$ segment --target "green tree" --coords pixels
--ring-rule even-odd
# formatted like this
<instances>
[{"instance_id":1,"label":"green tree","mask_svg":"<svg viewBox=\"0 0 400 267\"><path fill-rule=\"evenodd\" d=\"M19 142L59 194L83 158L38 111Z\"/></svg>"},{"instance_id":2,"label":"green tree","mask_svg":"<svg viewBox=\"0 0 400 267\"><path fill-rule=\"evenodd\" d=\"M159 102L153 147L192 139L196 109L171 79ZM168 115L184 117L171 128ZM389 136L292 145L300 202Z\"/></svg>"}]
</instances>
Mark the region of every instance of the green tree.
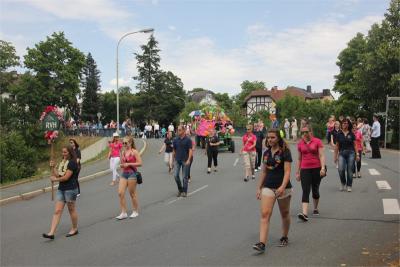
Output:
<instances>
[{"instance_id":1,"label":"green tree","mask_svg":"<svg viewBox=\"0 0 400 267\"><path fill-rule=\"evenodd\" d=\"M158 42L155 39L153 35L151 35L147 44L141 46L142 54L135 53L135 55L137 62L138 75L133 78L138 81L137 89L140 91L144 91L149 93L155 90L155 78L159 75L160 67L160 58L159 54L160 50L157 46Z\"/></svg>"},{"instance_id":2,"label":"green tree","mask_svg":"<svg viewBox=\"0 0 400 267\"><path fill-rule=\"evenodd\" d=\"M92 53L88 53L86 60L86 64L83 69L83 77L82 84L84 88L83 92L82 111L82 118L85 120L91 120L95 119L97 114L99 110L99 99L98 94L100 90L100 72L97 68L97 65L91 54Z\"/></svg>"},{"instance_id":3,"label":"green tree","mask_svg":"<svg viewBox=\"0 0 400 267\"><path fill-rule=\"evenodd\" d=\"M109 123L112 120L116 121L116 116L117 118L116 111L116 95L114 91L110 91L112 92L106 92L103 94L99 94L100 110L100 111L102 115L101 121L102 119L103 124Z\"/></svg>"},{"instance_id":4,"label":"green tree","mask_svg":"<svg viewBox=\"0 0 400 267\"><path fill-rule=\"evenodd\" d=\"M241 91L236 97L236 102L240 105L244 104L244 99L252 92L256 90L262 90L266 88L265 82L261 81L255 81L251 82L247 80L246 80L241 83Z\"/></svg>"},{"instance_id":5,"label":"green tree","mask_svg":"<svg viewBox=\"0 0 400 267\"><path fill-rule=\"evenodd\" d=\"M214 96L219 106L224 109L225 112L229 112L232 109L233 105L234 102L232 98L231 99L227 93L216 93Z\"/></svg>"},{"instance_id":6,"label":"green tree","mask_svg":"<svg viewBox=\"0 0 400 267\"><path fill-rule=\"evenodd\" d=\"M67 107L75 113L79 111L77 100L77 95L81 92L79 87L82 69L85 65L85 55L77 49L73 47L71 42L66 39L63 32L53 33L53 34L44 41L39 42L34 48L27 48L27 55L24 56L24 62L25 66L33 71L36 81L40 86L40 94L42 98L41 107L36 107L41 109L46 105L57 105L61 107ZM20 87L19 90L31 90L28 88L24 88ZM26 103L31 109L32 105L28 102ZM25 94L28 92L21 92Z\"/></svg>"},{"instance_id":7,"label":"green tree","mask_svg":"<svg viewBox=\"0 0 400 267\"><path fill-rule=\"evenodd\" d=\"M7 71L9 68L19 66L19 58L16 54L15 48L11 43L1 40L0 41L0 94L4 92L10 92L9 86L17 81L18 76L16 71Z\"/></svg>"}]
</instances>

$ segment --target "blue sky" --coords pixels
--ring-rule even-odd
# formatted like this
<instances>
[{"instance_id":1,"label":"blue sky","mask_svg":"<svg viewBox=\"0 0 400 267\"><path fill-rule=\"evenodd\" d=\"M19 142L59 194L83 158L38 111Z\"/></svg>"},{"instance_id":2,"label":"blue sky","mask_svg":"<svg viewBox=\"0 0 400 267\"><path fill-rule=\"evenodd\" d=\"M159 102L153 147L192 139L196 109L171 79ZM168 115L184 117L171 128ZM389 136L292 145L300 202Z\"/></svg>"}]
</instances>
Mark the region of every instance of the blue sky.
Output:
<instances>
[{"instance_id":1,"label":"blue sky","mask_svg":"<svg viewBox=\"0 0 400 267\"><path fill-rule=\"evenodd\" d=\"M64 31L66 36L76 47L86 54L91 52L101 72L101 84L103 92L115 89L116 77L116 45L119 38L125 33L151 27L155 29L154 35L159 44L162 69L171 71L181 78L187 91L197 86L232 95L240 92L240 83L245 80L252 80L264 81L268 88L277 85L280 89L291 85L304 88L310 84L316 93L325 88L332 88L334 84L334 76L339 71L335 63L339 52L346 47L347 42L359 32L366 34L373 23L380 23L389 4L390 0L327 0L239 1L225 0L203 1L177 0L173 1L153 0L120 1L102 0L0 0L0 39L11 42L16 48L18 55L22 57L26 52L26 47L31 47L56 31ZM136 63L133 53L140 52L140 45L147 43L148 35L140 33L125 38L120 47L120 85L127 85L135 88L135 81L130 78L136 75Z\"/></svg>"}]
</instances>

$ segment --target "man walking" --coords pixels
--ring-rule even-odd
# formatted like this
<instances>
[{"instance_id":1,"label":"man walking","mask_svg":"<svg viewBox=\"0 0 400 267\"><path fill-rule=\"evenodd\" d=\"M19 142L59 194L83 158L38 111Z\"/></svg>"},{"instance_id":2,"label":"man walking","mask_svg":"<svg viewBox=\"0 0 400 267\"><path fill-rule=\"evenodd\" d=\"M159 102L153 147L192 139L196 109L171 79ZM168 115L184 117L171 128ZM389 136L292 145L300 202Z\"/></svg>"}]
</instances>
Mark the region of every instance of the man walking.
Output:
<instances>
[{"instance_id":1,"label":"man walking","mask_svg":"<svg viewBox=\"0 0 400 267\"><path fill-rule=\"evenodd\" d=\"M186 197L188 189L188 173L190 164L190 160L192 156L192 142L190 138L186 136L184 126L180 125L177 130L178 130L178 136L174 139L173 144L173 157L175 161L175 171L174 175L177 186L179 191L177 197ZM180 177L180 171L182 167L183 187Z\"/></svg>"},{"instance_id":2,"label":"man walking","mask_svg":"<svg viewBox=\"0 0 400 267\"><path fill-rule=\"evenodd\" d=\"M372 130L371 137L372 158L381 158L381 156L379 146L379 138L381 134L381 128L380 124L376 115L373 116L373 122L374 120L371 130Z\"/></svg>"}]
</instances>

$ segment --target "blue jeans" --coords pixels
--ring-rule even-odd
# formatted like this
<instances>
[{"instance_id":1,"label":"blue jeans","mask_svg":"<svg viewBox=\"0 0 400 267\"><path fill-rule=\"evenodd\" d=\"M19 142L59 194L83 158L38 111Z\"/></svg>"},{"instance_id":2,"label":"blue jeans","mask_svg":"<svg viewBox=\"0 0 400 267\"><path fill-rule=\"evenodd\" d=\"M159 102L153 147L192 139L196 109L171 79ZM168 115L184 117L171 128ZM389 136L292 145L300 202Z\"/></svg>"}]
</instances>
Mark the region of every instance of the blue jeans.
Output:
<instances>
[{"instance_id":1,"label":"blue jeans","mask_svg":"<svg viewBox=\"0 0 400 267\"><path fill-rule=\"evenodd\" d=\"M355 152L352 150L344 150L339 152L339 156L338 169L339 174L342 185L346 185L350 187L352 186L353 176L353 169L355 157ZM347 172L347 181L346 178L346 170Z\"/></svg>"},{"instance_id":2,"label":"blue jeans","mask_svg":"<svg viewBox=\"0 0 400 267\"><path fill-rule=\"evenodd\" d=\"M175 180L177 184L179 192L183 192L187 193L188 185L188 177L189 165L187 165L186 166L185 161L178 160L180 161L175 161L175 172L174 174ZM182 183L180 177L180 171L182 167L183 182L183 186L182 188Z\"/></svg>"}]
</instances>

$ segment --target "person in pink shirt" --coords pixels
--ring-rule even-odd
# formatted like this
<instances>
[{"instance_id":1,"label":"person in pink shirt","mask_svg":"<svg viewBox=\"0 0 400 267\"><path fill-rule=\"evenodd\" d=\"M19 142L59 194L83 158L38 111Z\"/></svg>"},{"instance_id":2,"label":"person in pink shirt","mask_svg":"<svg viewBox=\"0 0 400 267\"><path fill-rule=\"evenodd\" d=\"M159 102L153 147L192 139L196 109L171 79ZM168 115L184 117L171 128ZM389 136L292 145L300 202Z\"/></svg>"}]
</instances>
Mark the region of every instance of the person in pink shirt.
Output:
<instances>
[{"instance_id":1,"label":"person in pink shirt","mask_svg":"<svg viewBox=\"0 0 400 267\"><path fill-rule=\"evenodd\" d=\"M117 182L117 178L119 178L119 173L118 175L117 169L120 163L120 158L121 150L123 146L121 142L119 140L119 135L116 131L113 135L113 139L111 143L109 145L109 151L108 158L110 161L110 168L112 172L112 181L109 185L114 186Z\"/></svg>"},{"instance_id":2,"label":"person in pink shirt","mask_svg":"<svg viewBox=\"0 0 400 267\"><path fill-rule=\"evenodd\" d=\"M255 165L256 151L256 147L255 149L257 139L255 135L253 133L253 126L251 125L247 125L246 130L246 134L242 137L242 141L243 145L241 150L241 154L243 155L244 164L245 168L245 176L244 180L245 182L249 181L250 174L252 177L252 179L255 179Z\"/></svg>"},{"instance_id":3,"label":"person in pink shirt","mask_svg":"<svg viewBox=\"0 0 400 267\"><path fill-rule=\"evenodd\" d=\"M361 129L358 128L358 125L354 124L353 125L353 132L356 138L355 141L357 151L355 152L359 154L359 161L355 160L353 167L353 178L356 178L356 167L357 169L357 177L360 178L361 178L361 172L360 174L361 166L361 161L362 153L365 149L364 148L364 144L363 137Z\"/></svg>"},{"instance_id":4,"label":"person in pink shirt","mask_svg":"<svg viewBox=\"0 0 400 267\"><path fill-rule=\"evenodd\" d=\"M322 177L326 176L325 161L324 148L321 140L313 136L311 127L309 124L304 126L301 130L302 139L298 142L298 158L296 172L296 180L301 182L303 194L302 195L302 213L298 213L298 218L305 222L308 221L308 208L310 191L312 190L312 194L314 207L313 215L319 215L318 206L320 197L319 188Z\"/></svg>"}]
</instances>

